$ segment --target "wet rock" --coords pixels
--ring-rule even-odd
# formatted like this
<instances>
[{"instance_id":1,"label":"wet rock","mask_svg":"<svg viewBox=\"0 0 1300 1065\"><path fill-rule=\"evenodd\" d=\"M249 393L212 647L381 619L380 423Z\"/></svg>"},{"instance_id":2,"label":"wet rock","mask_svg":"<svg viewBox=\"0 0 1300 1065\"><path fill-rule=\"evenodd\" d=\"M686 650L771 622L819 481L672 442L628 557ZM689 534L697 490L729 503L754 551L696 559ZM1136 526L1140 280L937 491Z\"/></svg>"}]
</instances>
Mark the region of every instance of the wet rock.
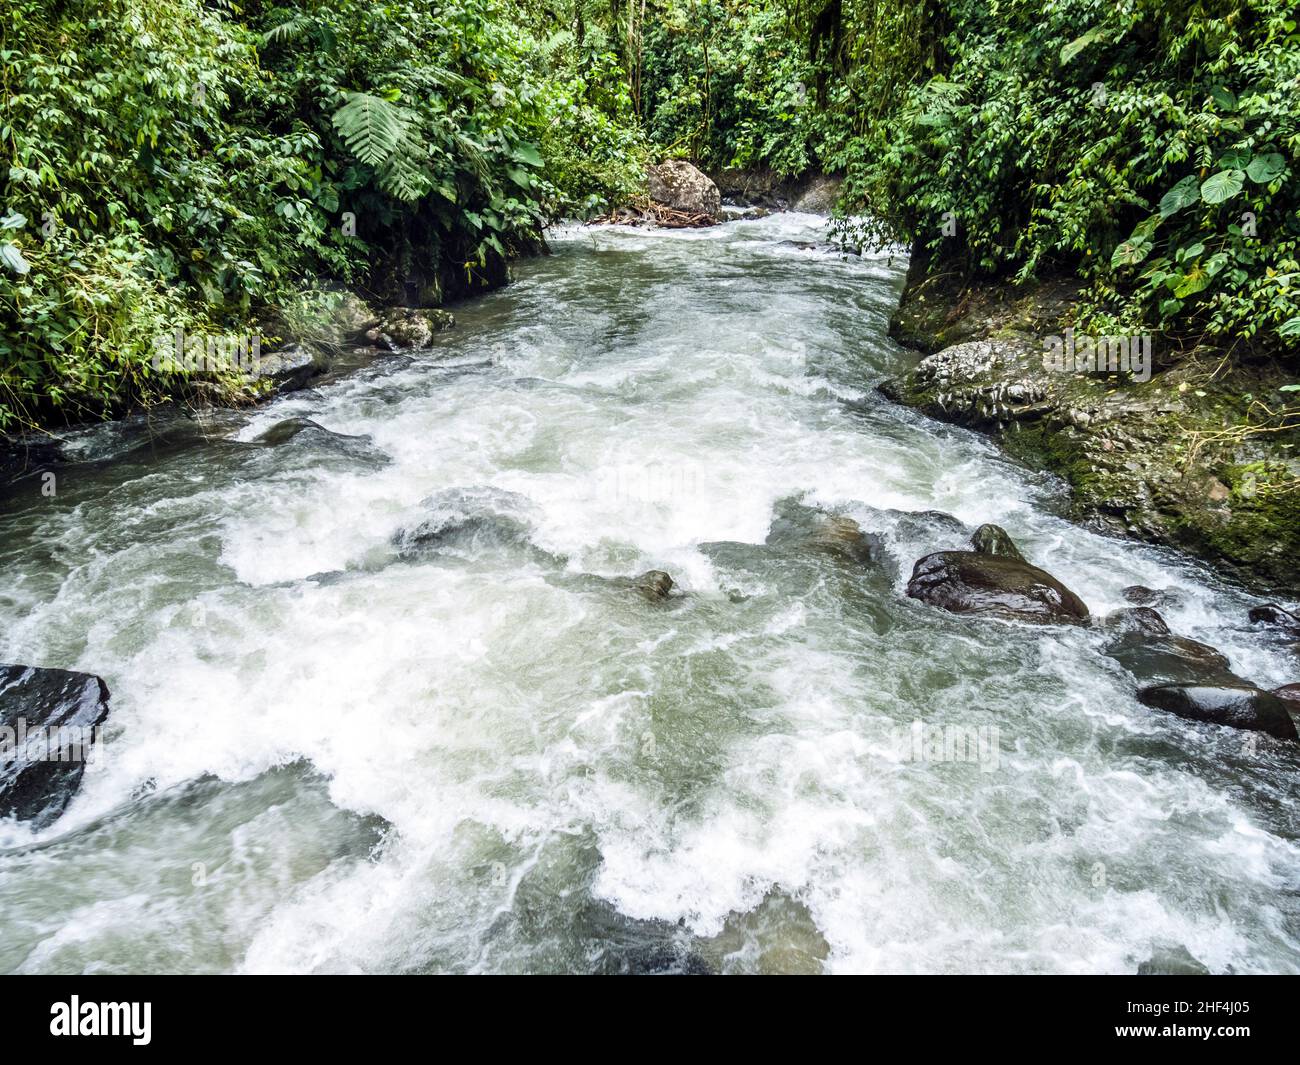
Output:
<instances>
[{"instance_id":1,"label":"wet rock","mask_svg":"<svg viewBox=\"0 0 1300 1065\"><path fill-rule=\"evenodd\" d=\"M435 335L454 326L454 316L445 310L396 307L382 313L377 324L367 330L364 335L367 340L383 351L405 351L429 348Z\"/></svg>"},{"instance_id":2,"label":"wet rock","mask_svg":"<svg viewBox=\"0 0 1300 1065\"><path fill-rule=\"evenodd\" d=\"M388 456L374 446L369 437L337 433L328 429L311 419L294 417L279 422L255 438L253 444L269 447L283 446L291 443L315 447L352 458L373 460L379 462L388 462Z\"/></svg>"},{"instance_id":3,"label":"wet rock","mask_svg":"<svg viewBox=\"0 0 1300 1065\"><path fill-rule=\"evenodd\" d=\"M108 716L110 695L104 680L91 674L18 665L0 665L0 818L12 816L41 829L62 815L80 785L93 732Z\"/></svg>"},{"instance_id":4,"label":"wet rock","mask_svg":"<svg viewBox=\"0 0 1300 1065\"><path fill-rule=\"evenodd\" d=\"M794 201L792 209L797 212L828 215L832 212L838 200L842 184L841 179L824 175L815 175Z\"/></svg>"},{"instance_id":5,"label":"wet rock","mask_svg":"<svg viewBox=\"0 0 1300 1065\"><path fill-rule=\"evenodd\" d=\"M721 220L721 196L717 186L712 180L685 160L669 160L648 168L648 189L651 199L674 210L693 215L702 215Z\"/></svg>"},{"instance_id":6,"label":"wet rock","mask_svg":"<svg viewBox=\"0 0 1300 1065\"><path fill-rule=\"evenodd\" d=\"M1250 609L1248 615L1249 621L1268 630L1272 633L1291 639L1300 639L1300 616L1276 604L1268 604Z\"/></svg>"},{"instance_id":7,"label":"wet rock","mask_svg":"<svg viewBox=\"0 0 1300 1065\"><path fill-rule=\"evenodd\" d=\"M1135 585L1122 589L1121 594L1126 601L1137 606L1157 608L1172 608L1181 605L1184 600L1183 594L1175 589L1166 588L1156 589Z\"/></svg>"},{"instance_id":8,"label":"wet rock","mask_svg":"<svg viewBox=\"0 0 1300 1065\"><path fill-rule=\"evenodd\" d=\"M971 541L975 553L984 555L1001 556L1024 561L1023 556L1007 532L1000 526L993 524L985 524L976 529Z\"/></svg>"},{"instance_id":9,"label":"wet rock","mask_svg":"<svg viewBox=\"0 0 1300 1065\"><path fill-rule=\"evenodd\" d=\"M1002 280L970 283L955 262L918 246L911 255L906 286L889 335L927 354L915 368L879 386L883 394L936 418L988 432L1015 460L1062 477L1071 487L1067 515L1112 534L1184 550L1227 569L1235 577L1269 595L1300 596L1300 493L1257 491L1260 478L1281 484L1293 459L1285 434L1258 434L1247 453L1234 437L1205 445L1191 458L1183 445L1189 433L1222 436L1224 401L1246 393L1266 395L1295 378L1285 360L1234 360L1224 365L1221 352L1203 348L1174 352L1157 344L1153 361L1149 349L1144 363L1155 376L1068 372L1053 356L1068 335L1077 354L1072 322L1082 283L1070 271L1023 284Z\"/></svg>"},{"instance_id":10,"label":"wet rock","mask_svg":"<svg viewBox=\"0 0 1300 1065\"><path fill-rule=\"evenodd\" d=\"M880 556L881 548L878 539L865 533L854 519L841 515L825 512L786 500L778 505L765 542L767 546L809 548L837 555L858 564L868 564Z\"/></svg>"},{"instance_id":11,"label":"wet rock","mask_svg":"<svg viewBox=\"0 0 1300 1065\"><path fill-rule=\"evenodd\" d=\"M1273 689L1272 694L1281 700L1293 717L1300 717L1300 683L1292 683Z\"/></svg>"},{"instance_id":12,"label":"wet rock","mask_svg":"<svg viewBox=\"0 0 1300 1065\"><path fill-rule=\"evenodd\" d=\"M1048 573L1020 559L962 551L942 551L925 556L916 563L907 588L908 596L954 613L1046 624L1079 624L1087 621L1090 612L1080 598Z\"/></svg>"},{"instance_id":13,"label":"wet rock","mask_svg":"<svg viewBox=\"0 0 1300 1065\"><path fill-rule=\"evenodd\" d=\"M1147 608L1133 608L1109 615L1107 621L1119 614L1113 626L1120 634L1119 638L1104 649L1103 653L1120 663L1142 687L1172 685L1181 685L1250 688L1252 683L1230 672L1229 659L1213 647L1192 639L1172 634L1157 613Z\"/></svg>"},{"instance_id":14,"label":"wet rock","mask_svg":"<svg viewBox=\"0 0 1300 1065\"><path fill-rule=\"evenodd\" d=\"M630 975L670 976L674 975L697 976L715 975L714 968L699 954L670 943L658 946L634 948L626 953L624 973Z\"/></svg>"},{"instance_id":15,"label":"wet rock","mask_svg":"<svg viewBox=\"0 0 1300 1065\"><path fill-rule=\"evenodd\" d=\"M644 596L652 601L665 599L669 597L675 585L673 580L667 572L659 570L651 570L635 578L635 587Z\"/></svg>"},{"instance_id":16,"label":"wet rock","mask_svg":"<svg viewBox=\"0 0 1300 1065\"><path fill-rule=\"evenodd\" d=\"M1119 608L1104 617L1099 624L1104 630L1119 635L1138 635L1160 637L1171 635L1171 631L1160 612L1148 607Z\"/></svg>"},{"instance_id":17,"label":"wet rock","mask_svg":"<svg viewBox=\"0 0 1300 1065\"><path fill-rule=\"evenodd\" d=\"M1138 966L1137 975L1210 975L1210 970L1190 953L1183 945L1154 949L1152 956Z\"/></svg>"},{"instance_id":18,"label":"wet rock","mask_svg":"<svg viewBox=\"0 0 1300 1065\"><path fill-rule=\"evenodd\" d=\"M259 357L256 366L256 373L259 378L271 381L278 392L291 392L303 389L313 379L328 371L328 364L314 349L302 344L292 344L275 352Z\"/></svg>"},{"instance_id":19,"label":"wet rock","mask_svg":"<svg viewBox=\"0 0 1300 1065\"><path fill-rule=\"evenodd\" d=\"M409 560L443 552L461 556L506 548L531 547L532 522L530 518L531 505L528 499L520 494L488 486L470 486L447 489L425 499L420 505L429 515L413 527L399 531L392 539L400 557Z\"/></svg>"},{"instance_id":20,"label":"wet rock","mask_svg":"<svg viewBox=\"0 0 1300 1065\"><path fill-rule=\"evenodd\" d=\"M1294 741L1298 740L1296 727L1282 700L1270 692L1251 687L1162 685L1138 690L1138 698L1144 705L1166 711L1183 718L1246 730L1263 732L1279 739Z\"/></svg>"}]
</instances>

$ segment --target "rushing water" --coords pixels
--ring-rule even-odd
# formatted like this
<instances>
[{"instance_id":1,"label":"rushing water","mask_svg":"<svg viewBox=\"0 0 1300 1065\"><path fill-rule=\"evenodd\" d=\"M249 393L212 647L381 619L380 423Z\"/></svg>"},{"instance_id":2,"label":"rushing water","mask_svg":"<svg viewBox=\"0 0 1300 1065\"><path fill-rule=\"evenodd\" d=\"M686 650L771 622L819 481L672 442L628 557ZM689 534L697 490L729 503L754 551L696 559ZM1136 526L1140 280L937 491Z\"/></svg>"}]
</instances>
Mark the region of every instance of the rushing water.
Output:
<instances>
[{"instance_id":1,"label":"rushing water","mask_svg":"<svg viewBox=\"0 0 1300 1065\"><path fill-rule=\"evenodd\" d=\"M1057 486L1010 463L980 436L930 422L875 395L872 384L915 359L885 337L906 262L807 249L823 221L787 214L690 233L577 228L553 234L554 256L525 264L511 288L458 309L459 326L426 354L390 358L250 413L218 415L196 432L64 472L53 500L27 481L2 501L0 659L99 672L114 691L110 738L66 816L40 833L0 824L0 971L685 971L1130 972L1150 956L1185 949L1214 971L1300 971L1300 762L1293 747L1145 710L1097 632L962 620L902 595L914 559L964 538L939 520L898 513L939 509L971 525L994 520L1099 613L1124 605L1119 590L1134 582L1183 591L1171 627L1221 648L1238 671L1270 686L1299 679L1243 623L1250 600L1182 561L1067 524ZM768 533L798 503L847 515L881 538L888 558L869 565ZM915 759L897 738L913 721L974 730L998 743L980 762ZM686 595L653 603L619 580L653 568L670 571ZM273 443L257 438L290 417L323 425ZM83 437L89 458L121 447L111 426Z\"/></svg>"}]
</instances>

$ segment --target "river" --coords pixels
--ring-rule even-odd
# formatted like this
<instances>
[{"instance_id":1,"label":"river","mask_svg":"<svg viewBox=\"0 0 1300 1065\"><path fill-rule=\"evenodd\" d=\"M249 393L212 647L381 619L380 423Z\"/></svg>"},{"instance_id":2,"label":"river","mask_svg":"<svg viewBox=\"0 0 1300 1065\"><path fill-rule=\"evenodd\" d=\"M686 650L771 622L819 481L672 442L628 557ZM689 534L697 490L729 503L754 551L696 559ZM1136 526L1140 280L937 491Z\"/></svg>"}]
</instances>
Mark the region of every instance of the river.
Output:
<instances>
[{"instance_id":1,"label":"river","mask_svg":"<svg viewBox=\"0 0 1300 1065\"><path fill-rule=\"evenodd\" d=\"M1269 687L1300 679L1244 622L1251 599L1188 561L1069 524L1059 484L1009 462L987 440L887 403L872 386L916 361L885 335L907 265L903 256L842 256L814 246L825 220L790 213L691 232L569 227L552 233L553 256L521 264L511 287L456 309L458 325L425 354L391 357L252 411L215 414L187 434L125 453L117 426L82 434L88 464L63 471L53 500L25 481L0 503L0 659L100 673L114 693L108 738L67 815L41 832L0 824L0 972L1134 972L1144 960L1187 952L1215 972L1300 972L1300 759L1295 748L1147 710L1095 631L960 619L903 596L913 561L965 538L930 510L1005 526L1029 558L1079 593L1096 615L1123 606L1125 585L1172 587L1183 601L1163 612L1175 631L1218 646L1237 671ZM877 537L884 557L863 564L768 532L798 523L802 506L847 515ZM914 723L980 737L980 759L922 757L904 741ZM655 568L672 574L681 595L653 602L621 580ZM259 436L294 417L319 424L294 435Z\"/></svg>"}]
</instances>

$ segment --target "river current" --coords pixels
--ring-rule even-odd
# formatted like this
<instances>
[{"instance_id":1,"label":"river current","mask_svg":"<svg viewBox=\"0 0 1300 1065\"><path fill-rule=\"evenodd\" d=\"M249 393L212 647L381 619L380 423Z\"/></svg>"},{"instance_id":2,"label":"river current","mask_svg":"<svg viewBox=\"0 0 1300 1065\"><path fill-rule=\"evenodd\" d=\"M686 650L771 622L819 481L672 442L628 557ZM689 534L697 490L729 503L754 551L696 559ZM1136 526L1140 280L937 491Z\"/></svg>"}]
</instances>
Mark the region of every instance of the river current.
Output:
<instances>
[{"instance_id":1,"label":"river current","mask_svg":"<svg viewBox=\"0 0 1300 1065\"><path fill-rule=\"evenodd\" d=\"M844 256L818 246L826 220L787 213L693 232L571 227L551 233L552 256L523 263L511 287L455 309L459 324L425 353L389 357L252 411L220 413L141 449L110 425L77 436L89 462L61 472L53 500L25 481L0 500L0 660L97 672L113 691L108 737L67 814L42 832L0 823L0 972L1133 972L1148 958L1189 954L1214 972L1300 972L1300 761L1295 748L1148 710L1096 631L961 619L904 597L913 561L931 550L963 546L967 533L929 511L1005 526L1027 557L1074 589L1097 615L1122 606L1125 585L1173 588L1181 603L1163 611L1173 630L1219 647L1236 671L1267 687L1300 679L1244 622L1252 599L1185 559L1069 524L1059 484L1010 462L986 439L889 404L873 385L916 361L885 335L907 264L903 255ZM781 534L815 509L850 517L877 540L881 556L864 563ZM903 739L944 730L979 739L979 758L948 757ZM654 602L626 580L653 568L671 573L680 594ZM302 431L262 435L294 418Z\"/></svg>"}]
</instances>

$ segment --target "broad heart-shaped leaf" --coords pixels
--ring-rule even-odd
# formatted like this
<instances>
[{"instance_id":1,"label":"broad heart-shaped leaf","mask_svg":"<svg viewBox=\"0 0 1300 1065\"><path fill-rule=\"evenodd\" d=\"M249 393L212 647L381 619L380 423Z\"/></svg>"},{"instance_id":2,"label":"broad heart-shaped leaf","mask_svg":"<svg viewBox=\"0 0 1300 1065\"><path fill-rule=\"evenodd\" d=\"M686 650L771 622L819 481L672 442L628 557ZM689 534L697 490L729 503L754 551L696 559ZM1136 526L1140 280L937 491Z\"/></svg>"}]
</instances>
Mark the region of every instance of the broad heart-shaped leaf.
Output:
<instances>
[{"instance_id":1,"label":"broad heart-shaped leaf","mask_svg":"<svg viewBox=\"0 0 1300 1065\"><path fill-rule=\"evenodd\" d=\"M11 270L20 275L24 275L30 272L30 264L25 260L17 246L10 242L1 242L0 247L0 261Z\"/></svg>"},{"instance_id":2,"label":"broad heart-shaped leaf","mask_svg":"<svg viewBox=\"0 0 1300 1065\"><path fill-rule=\"evenodd\" d=\"M1200 198L1200 189L1198 181L1195 175L1189 175L1178 182L1162 198L1158 207L1161 218L1167 218L1186 207L1198 202Z\"/></svg>"},{"instance_id":3,"label":"broad heart-shaped leaf","mask_svg":"<svg viewBox=\"0 0 1300 1065\"><path fill-rule=\"evenodd\" d=\"M23 227L27 223L27 218L23 215L15 211L10 211L4 217L0 218L0 229L18 229Z\"/></svg>"},{"instance_id":4,"label":"broad heart-shaped leaf","mask_svg":"<svg viewBox=\"0 0 1300 1065\"><path fill-rule=\"evenodd\" d=\"M1245 169L1253 157L1252 153L1249 149L1240 147L1230 149L1221 156L1217 164L1220 169Z\"/></svg>"},{"instance_id":5,"label":"broad heart-shaped leaf","mask_svg":"<svg viewBox=\"0 0 1300 1065\"><path fill-rule=\"evenodd\" d=\"M1135 265L1143 261L1149 253L1152 245L1149 240L1135 240L1131 239L1120 244L1115 250L1112 256L1111 263L1112 268Z\"/></svg>"},{"instance_id":6,"label":"broad heart-shaped leaf","mask_svg":"<svg viewBox=\"0 0 1300 1065\"><path fill-rule=\"evenodd\" d=\"M1255 157L1246 169L1247 176L1254 182L1260 184L1267 184L1274 180L1286 170L1286 163L1284 157L1277 153L1270 153L1265 155Z\"/></svg>"},{"instance_id":7,"label":"broad heart-shaped leaf","mask_svg":"<svg viewBox=\"0 0 1300 1065\"><path fill-rule=\"evenodd\" d=\"M1211 275L1198 264L1193 266L1187 274L1177 280L1174 289L1174 295L1179 299L1184 299L1205 289L1211 282Z\"/></svg>"},{"instance_id":8,"label":"broad heart-shaped leaf","mask_svg":"<svg viewBox=\"0 0 1300 1065\"><path fill-rule=\"evenodd\" d=\"M1239 193L1244 185L1245 175L1243 171L1236 169L1218 171L1205 180L1200 187L1200 193L1203 201L1210 204L1217 204L1226 201Z\"/></svg>"},{"instance_id":9,"label":"broad heart-shaped leaf","mask_svg":"<svg viewBox=\"0 0 1300 1065\"><path fill-rule=\"evenodd\" d=\"M1286 337L1296 336L1300 336L1300 317L1296 317L1290 319L1279 328L1279 335Z\"/></svg>"},{"instance_id":10,"label":"broad heart-shaped leaf","mask_svg":"<svg viewBox=\"0 0 1300 1065\"><path fill-rule=\"evenodd\" d=\"M539 151L533 144L526 142L519 142L514 147L511 153L514 160L534 167L542 167L544 163Z\"/></svg>"}]
</instances>

